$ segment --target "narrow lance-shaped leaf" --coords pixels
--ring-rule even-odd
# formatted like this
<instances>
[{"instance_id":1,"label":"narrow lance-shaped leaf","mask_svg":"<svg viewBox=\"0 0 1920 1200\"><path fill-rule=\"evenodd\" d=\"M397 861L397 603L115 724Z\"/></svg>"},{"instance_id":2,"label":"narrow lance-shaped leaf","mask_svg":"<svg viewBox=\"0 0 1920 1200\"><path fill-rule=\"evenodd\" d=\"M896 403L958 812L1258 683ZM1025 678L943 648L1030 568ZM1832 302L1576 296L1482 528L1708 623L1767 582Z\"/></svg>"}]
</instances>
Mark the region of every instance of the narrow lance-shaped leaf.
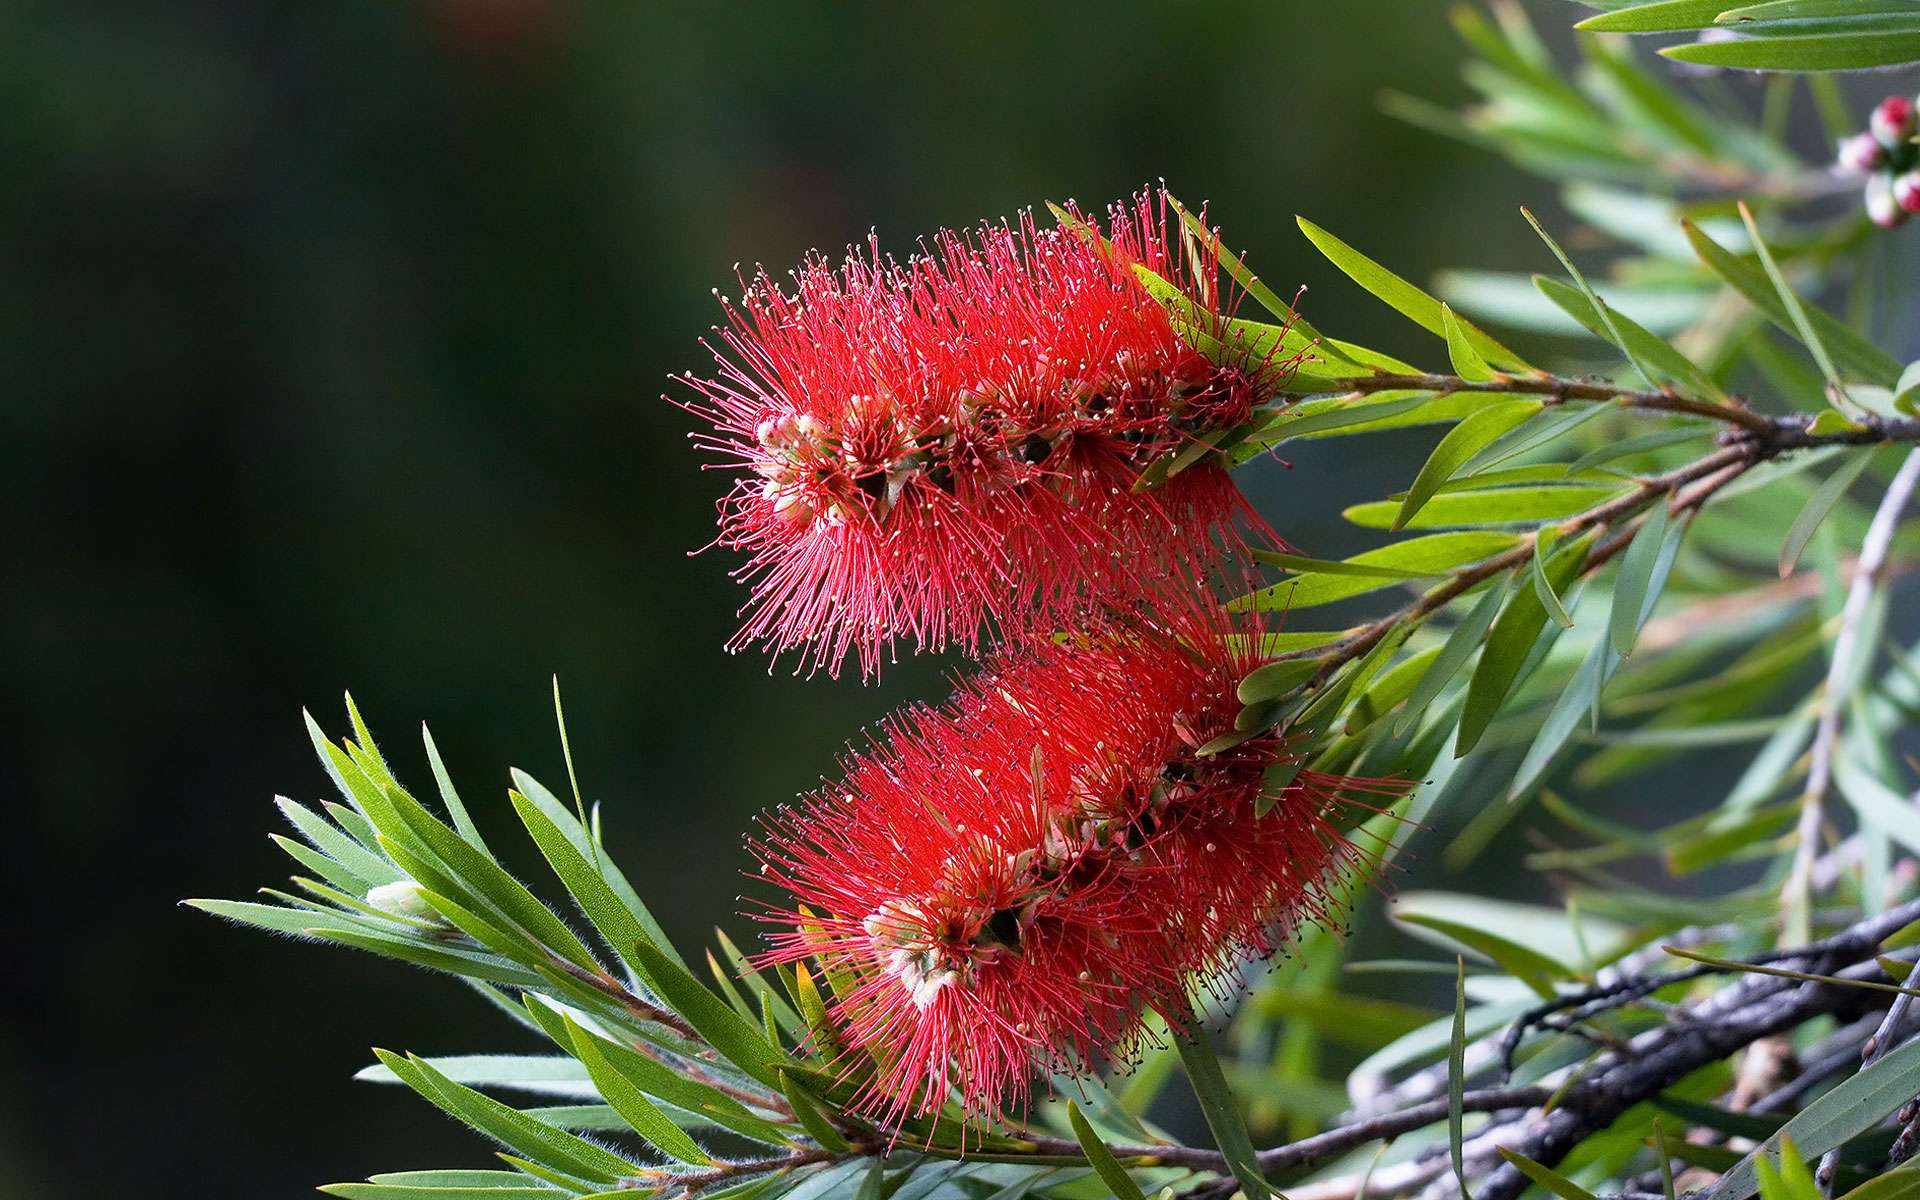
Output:
<instances>
[{"instance_id":1,"label":"narrow lance-shaped leaf","mask_svg":"<svg viewBox=\"0 0 1920 1200\"><path fill-rule=\"evenodd\" d=\"M1655 503L1622 556L1620 570L1615 583L1609 620L1608 641L1615 653L1623 656L1630 653L1644 619L1643 615L1657 598L1657 589L1652 588L1655 567L1660 558L1671 520L1670 506L1663 500Z\"/></svg>"},{"instance_id":2,"label":"narrow lance-shaped leaf","mask_svg":"<svg viewBox=\"0 0 1920 1200\"><path fill-rule=\"evenodd\" d=\"M703 1166L713 1163L713 1158L683 1131L601 1052L596 1038L573 1022L570 1017L563 1017L572 1040L574 1052L589 1073L598 1092L632 1129L658 1150L682 1162Z\"/></svg>"},{"instance_id":3,"label":"narrow lance-shaped leaf","mask_svg":"<svg viewBox=\"0 0 1920 1200\"><path fill-rule=\"evenodd\" d=\"M1482 955L1525 983L1543 998L1554 996L1553 981L1572 977L1571 969L1547 956L1493 932L1439 917L1424 914L1402 913L1397 916L1397 920L1437 932L1449 940Z\"/></svg>"},{"instance_id":4,"label":"narrow lance-shaped leaf","mask_svg":"<svg viewBox=\"0 0 1920 1200\"><path fill-rule=\"evenodd\" d=\"M1472 414L1457 425L1440 441L1414 480L1393 519L1392 528L1399 531L1433 497L1441 485L1445 483L1479 451L1541 410L1541 401L1523 400L1493 405Z\"/></svg>"},{"instance_id":5,"label":"narrow lance-shaped leaf","mask_svg":"<svg viewBox=\"0 0 1920 1200\"><path fill-rule=\"evenodd\" d=\"M378 1059L412 1088L452 1116L536 1162L594 1182L610 1183L639 1171L638 1165L579 1137L540 1122L492 1098L450 1080L422 1060L375 1049Z\"/></svg>"},{"instance_id":6,"label":"narrow lance-shaped leaf","mask_svg":"<svg viewBox=\"0 0 1920 1200\"><path fill-rule=\"evenodd\" d=\"M1187 1015L1191 1028L1174 1034L1174 1040L1216 1144L1248 1200L1264 1200L1272 1193L1260 1169L1247 1127L1198 1016L1190 1011Z\"/></svg>"},{"instance_id":7,"label":"narrow lance-shaped leaf","mask_svg":"<svg viewBox=\"0 0 1920 1200\"><path fill-rule=\"evenodd\" d=\"M1642 33L1692 30L1712 25L1717 15L1727 7L1723 0L1656 0L1650 3L1633 4L1583 20L1575 25L1577 29L1593 32Z\"/></svg>"},{"instance_id":8,"label":"narrow lance-shaped leaf","mask_svg":"<svg viewBox=\"0 0 1920 1200\"><path fill-rule=\"evenodd\" d=\"M1561 263L1607 330L1608 339L1621 351L1650 387L1659 386L1652 372L1644 363L1633 344L1624 336L1610 309L1594 290L1572 260L1529 209L1522 207L1521 211L1525 219Z\"/></svg>"},{"instance_id":9,"label":"narrow lance-shaped leaf","mask_svg":"<svg viewBox=\"0 0 1920 1200\"><path fill-rule=\"evenodd\" d=\"M1542 777L1560 750L1578 727L1583 716L1596 710L1603 690L1618 659L1604 639L1596 639L1574 676L1560 693L1523 759L1508 789L1509 800L1521 797Z\"/></svg>"},{"instance_id":10,"label":"narrow lance-shaped leaf","mask_svg":"<svg viewBox=\"0 0 1920 1200\"><path fill-rule=\"evenodd\" d=\"M1498 1146L1497 1150L1506 1161L1529 1178L1563 1200L1598 1200L1593 1194L1558 1172L1504 1146Z\"/></svg>"},{"instance_id":11,"label":"narrow lance-shaped leaf","mask_svg":"<svg viewBox=\"0 0 1920 1200\"><path fill-rule=\"evenodd\" d=\"M1920 61L1920 19L1889 28L1788 36L1695 42L1662 48L1658 53L1676 60L1701 66L1768 71L1809 72L1865 70Z\"/></svg>"},{"instance_id":12,"label":"narrow lance-shaped leaf","mask_svg":"<svg viewBox=\"0 0 1920 1200\"><path fill-rule=\"evenodd\" d=\"M1667 341L1615 310L1596 295L1548 277L1536 275L1532 278L1538 290L1597 337L1613 343L1632 361L1637 360L1659 370L1666 377L1700 394L1721 402L1725 401L1725 393L1712 378Z\"/></svg>"},{"instance_id":13,"label":"narrow lance-shaped leaf","mask_svg":"<svg viewBox=\"0 0 1920 1200\"><path fill-rule=\"evenodd\" d=\"M1494 531L1455 531L1418 536L1360 553L1334 564L1257 551L1256 556L1262 561L1301 571L1302 575L1269 586L1230 603L1235 610L1251 609L1289 611L1328 603L1412 580L1440 575L1462 565L1478 561L1516 545L1522 534Z\"/></svg>"},{"instance_id":14,"label":"narrow lance-shaped leaf","mask_svg":"<svg viewBox=\"0 0 1920 1200\"><path fill-rule=\"evenodd\" d=\"M1441 651L1410 696L1405 709L1395 725L1395 732L1404 732L1457 674L1472 655L1503 605L1508 591L1508 580L1503 577L1484 593L1450 634Z\"/></svg>"},{"instance_id":15,"label":"narrow lance-shaped leaf","mask_svg":"<svg viewBox=\"0 0 1920 1200\"><path fill-rule=\"evenodd\" d=\"M1781 548L1778 571L1782 579L1792 574L1807 544L1840 499L1865 471L1874 456L1869 451L1861 450L1828 476L1811 494L1789 528Z\"/></svg>"},{"instance_id":16,"label":"narrow lance-shaped leaf","mask_svg":"<svg viewBox=\"0 0 1920 1200\"><path fill-rule=\"evenodd\" d=\"M1545 564L1554 540L1552 530L1542 530L1533 545L1533 554L1528 572L1537 597L1550 618L1563 629L1573 627L1573 621L1554 586L1547 577Z\"/></svg>"},{"instance_id":17,"label":"narrow lance-shaped leaf","mask_svg":"<svg viewBox=\"0 0 1920 1200\"><path fill-rule=\"evenodd\" d=\"M1573 516L1620 493L1626 486L1617 487L1555 486L1506 488L1461 492L1444 492L1432 498L1407 525L1412 528L1443 528L1453 526L1508 526L1558 520ZM1380 501L1354 505L1342 511L1344 518L1362 528L1390 529L1400 506L1393 501Z\"/></svg>"},{"instance_id":18,"label":"narrow lance-shaped leaf","mask_svg":"<svg viewBox=\"0 0 1920 1200\"><path fill-rule=\"evenodd\" d=\"M1810 320L1801 301L1788 282L1775 260L1748 206L1743 202L1739 203L1738 210L1747 229L1757 257L1793 327L1795 333L1813 356L1831 390L1839 398L1846 398L1846 390L1838 370L1821 337Z\"/></svg>"},{"instance_id":19,"label":"narrow lance-shaped leaf","mask_svg":"<svg viewBox=\"0 0 1920 1200\"><path fill-rule=\"evenodd\" d=\"M1440 303L1425 292L1304 217L1298 217L1297 222L1310 241L1337 267L1375 296L1430 332L1445 337L1445 332ZM1517 355L1469 323L1457 318L1462 335L1475 352L1490 366L1501 369L1533 372L1533 368Z\"/></svg>"},{"instance_id":20,"label":"narrow lance-shaped leaf","mask_svg":"<svg viewBox=\"0 0 1920 1200\"><path fill-rule=\"evenodd\" d=\"M1145 1200L1144 1193L1093 1129L1074 1101L1069 1099L1067 1107L1069 1122L1075 1136L1095 1173L1111 1192L1115 1200Z\"/></svg>"},{"instance_id":21,"label":"narrow lance-shaped leaf","mask_svg":"<svg viewBox=\"0 0 1920 1200\"><path fill-rule=\"evenodd\" d=\"M778 1071L791 1062L762 1031L743 1019L681 966L671 960L649 942L642 941L630 948L637 965L664 1001L742 1071L768 1087L779 1089Z\"/></svg>"},{"instance_id":22,"label":"narrow lance-shaped leaf","mask_svg":"<svg viewBox=\"0 0 1920 1200\"><path fill-rule=\"evenodd\" d=\"M1790 333L1798 333L1797 324L1765 272L1722 247L1696 225L1683 221L1682 228L1702 261L1775 324ZM1822 310L1801 303L1800 314L1818 334L1836 366L1878 386L1893 387L1903 370L1899 361Z\"/></svg>"},{"instance_id":23,"label":"narrow lance-shaped leaf","mask_svg":"<svg viewBox=\"0 0 1920 1200\"><path fill-rule=\"evenodd\" d=\"M1755 1167L1763 1157L1778 1154L1782 1139L1790 1139L1805 1154L1823 1154L1871 1129L1920 1090L1920 1038L1898 1046L1804 1108L1773 1136L1765 1140L1708 1190L1704 1200L1737 1200L1759 1187L1759 1172Z\"/></svg>"},{"instance_id":24,"label":"narrow lance-shaped leaf","mask_svg":"<svg viewBox=\"0 0 1920 1200\"><path fill-rule=\"evenodd\" d=\"M1547 613L1535 588L1518 589L1488 636L1487 646L1470 683L1455 752L1458 757L1471 752L1520 679L1521 672L1547 620ZM1564 588L1578 573L1586 554L1590 539L1583 538L1557 552L1546 568L1546 579L1554 589Z\"/></svg>"},{"instance_id":25,"label":"narrow lance-shaped leaf","mask_svg":"<svg viewBox=\"0 0 1920 1200\"><path fill-rule=\"evenodd\" d=\"M1446 303L1440 306L1443 332L1448 348L1450 361L1455 373L1463 379L1474 382L1486 382L1497 378L1497 374L1473 346L1465 334L1463 325Z\"/></svg>"},{"instance_id":26,"label":"narrow lance-shaped leaf","mask_svg":"<svg viewBox=\"0 0 1920 1200\"><path fill-rule=\"evenodd\" d=\"M1465 1058L1467 1039L1465 975L1464 959L1457 957L1454 1014L1449 1041L1447 1081L1449 1153L1454 1174L1463 1200L1472 1200L1467 1181L1464 1156L1464 1104Z\"/></svg>"}]
</instances>

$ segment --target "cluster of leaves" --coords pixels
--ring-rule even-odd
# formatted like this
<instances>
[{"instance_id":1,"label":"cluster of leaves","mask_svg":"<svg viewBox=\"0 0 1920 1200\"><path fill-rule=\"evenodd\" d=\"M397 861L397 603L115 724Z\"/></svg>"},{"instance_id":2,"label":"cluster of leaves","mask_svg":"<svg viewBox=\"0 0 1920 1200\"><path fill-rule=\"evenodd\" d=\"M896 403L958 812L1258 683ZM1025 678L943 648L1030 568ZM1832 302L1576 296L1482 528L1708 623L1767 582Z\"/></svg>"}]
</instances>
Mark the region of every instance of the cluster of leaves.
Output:
<instances>
[{"instance_id":1,"label":"cluster of leaves","mask_svg":"<svg viewBox=\"0 0 1920 1200\"><path fill-rule=\"evenodd\" d=\"M1663 48L1660 52L1675 61L1707 67L1784 72L1844 71L1902 65L1920 60L1920 11L1905 0L1777 0L1729 7L1719 0L1578 0L1588 7L1607 10L1578 24L1584 30L1635 34L1709 31L1718 34Z\"/></svg>"},{"instance_id":2,"label":"cluster of leaves","mask_svg":"<svg viewBox=\"0 0 1920 1200\"><path fill-rule=\"evenodd\" d=\"M1524 865L1556 880L1558 908L1432 890L1400 896L1397 924L1440 956L1356 962L1332 931L1310 931L1289 961L1249 986L1216 1058L1205 1039L1162 1038L1123 1078L1068 1081L1024 1123L969 1128L957 1106L892 1134L853 1115L821 992L846 986L819 966L757 971L724 935L698 968L676 951L601 844L599 814L517 772L509 801L575 910L562 916L501 867L426 740L444 820L398 783L351 704L352 738L313 741L341 797L316 809L280 802L302 839L277 839L306 872L269 903L193 902L224 918L372 952L456 976L547 1048L542 1053L428 1058L382 1053L365 1078L404 1085L501 1145L506 1170L405 1171L327 1190L368 1200L505 1200L625 1194L929 1200L1132 1200L1154 1190L1258 1196L1283 1172L1329 1195L1409 1191L1447 1158L1468 1187L1480 1081L1567 1094L1595 1064L1666 1022L1673 1007L1710 1001L1724 975L1657 977L1676 930L1714 973L1778 969L1733 961L1914 902L1920 830L1896 736L1920 711L1920 648L1889 637L1889 596L1920 552L1920 535L1880 498L1912 486L1894 444L1920 442L1920 364L1904 364L1872 341L1870 227L1858 213L1819 216L1826 172L1782 138L1797 82L1771 80L1758 119L1731 119L1601 36L1582 42L1583 67L1564 72L1510 4L1459 17L1483 105L1457 115L1398 97L1392 107L1564 182L1564 206L1618 252L1594 279L1536 222L1559 278L1452 273L1429 293L1308 220L1302 232L1349 279L1438 340L1430 368L1315 330L1230 254L1227 269L1276 322L1182 323L1194 343L1224 360L1308 351L1284 404L1154 465L1148 488L1211 453L1242 464L1280 447L1421 427L1444 429L1406 487L1345 511L1357 529L1411 534L1337 560L1267 553L1277 578L1235 603L1276 614L1269 662L1240 683L1242 735L1283 727L1312 749L1299 766L1423 781L1355 831L1390 866L1414 832L1466 816L1441 861L1463 869L1520 820L1537 843ZM1907 1040L1836 1085L1830 1069L1781 1110L1735 1111L1736 1066L1723 1057L1662 1088L1543 1162L1504 1145L1499 1159L1565 1200L1641 1178L1710 1185L1712 1200L1811 1200L1823 1192L1801 1154L1832 1155L1836 1178L1878 1200L1917 1186L1913 1167L1880 1174L1898 1131L1885 1120L1920 1089L1920 1041ZM1740 37L1668 48L1671 58L1807 70L1859 64L1868 32L1878 53L1920 57L1920 9L1892 0L1797 0L1733 10L1666 0L1609 8L1588 27L1635 32L1739 24ZM1672 787L1660 774L1702 749L1737 767L1728 785L1650 831L1608 815L1607 793ZM1185 1073L1219 1150L1179 1147L1151 1119L1169 1080ZM1440 1103L1419 1125L1264 1158L1252 1148ZM1842 982L1901 997L1920 926L1872 939L1883 975ZM1839 1017L1824 1011L1784 1031L1805 1062L1859 1051ZM1658 985L1557 1024L1536 1011L1645 974ZM1739 882L1702 897L1643 883L1718 869ZM1454 985L1452 1010L1408 1002L1429 974ZM1146 286L1184 318L1178 291L1147 275ZM1839 96L1816 74L1809 93L1828 112ZM1845 320L1813 299L1847 288ZM1190 238L1215 236L1182 209Z\"/></svg>"}]
</instances>

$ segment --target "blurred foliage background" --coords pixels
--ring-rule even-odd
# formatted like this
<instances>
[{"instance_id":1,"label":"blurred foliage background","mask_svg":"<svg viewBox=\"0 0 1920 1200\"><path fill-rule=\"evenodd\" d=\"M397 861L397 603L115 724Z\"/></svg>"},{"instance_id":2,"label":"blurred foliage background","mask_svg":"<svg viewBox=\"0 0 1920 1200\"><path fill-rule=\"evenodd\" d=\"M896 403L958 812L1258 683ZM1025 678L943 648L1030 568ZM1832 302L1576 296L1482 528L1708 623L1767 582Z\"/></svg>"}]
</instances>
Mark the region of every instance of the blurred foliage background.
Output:
<instances>
[{"instance_id":1,"label":"blurred foliage background","mask_svg":"<svg viewBox=\"0 0 1920 1200\"><path fill-rule=\"evenodd\" d=\"M561 779L547 679L561 676L584 790L607 805L607 840L677 939L694 943L718 919L741 935L742 837L756 811L815 784L846 740L904 698L939 696L943 663L904 663L878 687L800 678L721 652L740 598L723 555L699 556L721 481L702 473L684 438L690 419L658 398L670 372L691 368L737 260L783 266L876 230L896 250L920 233L1068 195L1096 205L1160 176L1212 214L1280 291L1305 281L1313 321L1400 354L1414 335L1337 277L1292 229L1295 211L1335 225L1415 279L1447 266L1536 270L1544 259L1514 205L1551 206L1551 186L1380 113L1383 85L1450 104L1464 97L1444 5L1398 1L1062 6L583 5L554 0L425 0L390 5L10 4L1 15L0 361L8 384L0 456L11 489L0 684L9 963L0 997L0 1194L46 1196L51 1178L92 1180L88 1194L271 1196L408 1162L482 1162L485 1149L399 1091L350 1083L370 1044L451 1052L513 1036L446 984L353 954L300 952L172 907L182 895L239 895L282 868L261 830L274 790L308 801L325 788L297 716L304 705L334 727L346 686L394 749L426 718L485 829L501 824L507 762ZM1240 476L1275 524L1306 552L1334 556L1361 545L1335 518L1361 471L1410 476L1429 437L1328 446ZM1541 0L1542 27L1563 43L1574 9Z\"/></svg>"}]
</instances>

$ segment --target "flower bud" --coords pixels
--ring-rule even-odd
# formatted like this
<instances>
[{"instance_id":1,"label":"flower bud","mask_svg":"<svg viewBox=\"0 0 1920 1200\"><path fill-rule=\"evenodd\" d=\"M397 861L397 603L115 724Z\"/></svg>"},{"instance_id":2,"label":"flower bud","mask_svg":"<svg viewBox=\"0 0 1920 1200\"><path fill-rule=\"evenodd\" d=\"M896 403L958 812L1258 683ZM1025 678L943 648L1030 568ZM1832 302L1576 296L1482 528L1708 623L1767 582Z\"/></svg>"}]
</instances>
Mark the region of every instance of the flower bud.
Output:
<instances>
[{"instance_id":1,"label":"flower bud","mask_svg":"<svg viewBox=\"0 0 1920 1200\"><path fill-rule=\"evenodd\" d=\"M1907 213L1920 213L1920 168L1915 168L1895 177L1892 183L1892 194L1897 205Z\"/></svg>"},{"instance_id":2,"label":"flower bud","mask_svg":"<svg viewBox=\"0 0 1920 1200\"><path fill-rule=\"evenodd\" d=\"M1894 183L1886 173L1880 173L1869 177L1865 191L1865 204L1869 218L1880 227L1890 229L1897 227L1907 219L1908 214L1896 200Z\"/></svg>"},{"instance_id":3,"label":"flower bud","mask_svg":"<svg viewBox=\"0 0 1920 1200\"><path fill-rule=\"evenodd\" d=\"M1916 113L1913 101L1906 96L1890 96L1877 105L1871 114L1869 127L1873 136L1890 151L1898 150L1913 138L1916 131Z\"/></svg>"},{"instance_id":4,"label":"flower bud","mask_svg":"<svg viewBox=\"0 0 1920 1200\"><path fill-rule=\"evenodd\" d=\"M1839 144L1837 157L1839 165L1845 170L1855 175L1864 176L1881 167L1889 160L1887 150L1871 133L1860 133L1844 139Z\"/></svg>"},{"instance_id":5,"label":"flower bud","mask_svg":"<svg viewBox=\"0 0 1920 1200\"><path fill-rule=\"evenodd\" d=\"M367 903L380 911L399 917L433 919L437 917L421 885L409 878L373 887L366 895Z\"/></svg>"}]
</instances>

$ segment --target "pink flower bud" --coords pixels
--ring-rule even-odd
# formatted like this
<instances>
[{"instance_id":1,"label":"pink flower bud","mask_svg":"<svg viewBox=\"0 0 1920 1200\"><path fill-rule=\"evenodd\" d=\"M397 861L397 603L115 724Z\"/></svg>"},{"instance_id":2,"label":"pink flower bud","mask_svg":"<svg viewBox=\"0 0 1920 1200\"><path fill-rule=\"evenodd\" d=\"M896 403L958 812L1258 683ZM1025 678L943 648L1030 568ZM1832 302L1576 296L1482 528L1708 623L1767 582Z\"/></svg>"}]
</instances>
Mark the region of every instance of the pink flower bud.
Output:
<instances>
[{"instance_id":1,"label":"pink flower bud","mask_svg":"<svg viewBox=\"0 0 1920 1200\"><path fill-rule=\"evenodd\" d=\"M1868 215L1875 224L1883 228L1890 229L1897 227L1907 219L1908 214L1896 200L1894 183L1889 175L1880 173L1869 177L1865 191L1865 203Z\"/></svg>"},{"instance_id":2,"label":"pink flower bud","mask_svg":"<svg viewBox=\"0 0 1920 1200\"><path fill-rule=\"evenodd\" d=\"M1864 176L1884 165L1888 159L1887 150L1871 133L1860 133L1844 139L1839 144L1837 157L1839 165L1852 174Z\"/></svg>"},{"instance_id":3,"label":"pink flower bud","mask_svg":"<svg viewBox=\"0 0 1920 1200\"><path fill-rule=\"evenodd\" d=\"M1908 213L1920 213L1920 169L1912 169L1894 178L1892 184L1892 192L1894 200L1900 209Z\"/></svg>"},{"instance_id":4,"label":"pink flower bud","mask_svg":"<svg viewBox=\"0 0 1920 1200\"><path fill-rule=\"evenodd\" d=\"M1914 102L1905 96L1890 96L1877 105L1870 118L1870 131L1879 142L1890 150L1897 149L1909 141L1916 133L1916 116Z\"/></svg>"}]
</instances>

